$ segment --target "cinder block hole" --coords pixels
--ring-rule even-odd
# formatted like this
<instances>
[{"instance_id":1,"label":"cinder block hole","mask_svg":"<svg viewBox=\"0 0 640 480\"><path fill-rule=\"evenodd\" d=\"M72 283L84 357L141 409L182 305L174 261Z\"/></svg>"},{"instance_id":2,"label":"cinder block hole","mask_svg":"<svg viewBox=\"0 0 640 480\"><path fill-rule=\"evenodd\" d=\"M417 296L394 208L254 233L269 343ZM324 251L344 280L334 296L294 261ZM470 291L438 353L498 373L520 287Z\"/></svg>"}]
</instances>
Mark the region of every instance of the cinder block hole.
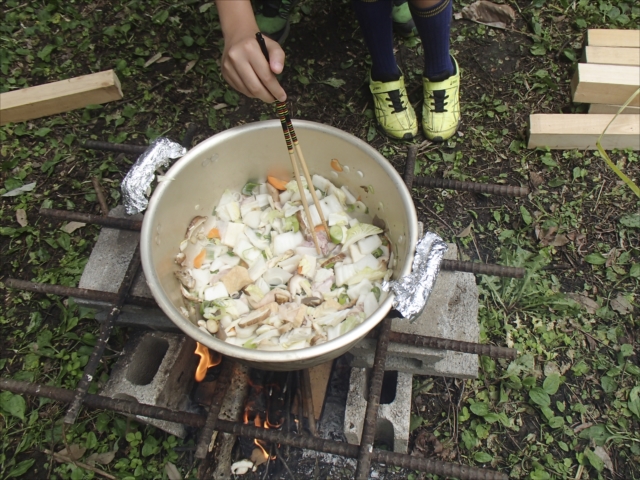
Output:
<instances>
[{"instance_id":1,"label":"cinder block hole","mask_svg":"<svg viewBox=\"0 0 640 480\"><path fill-rule=\"evenodd\" d=\"M169 343L164 339L148 335L139 343L127 370L126 377L128 381L135 385L147 385L151 383L159 368L169 348Z\"/></svg>"},{"instance_id":2,"label":"cinder block hole","mask_svg":"<svg viewBox=\"0 0 640 480\"><path fill-rule=\"evenodd\" d=\"M375 438L374 440L374 444L378 445L382 444L386 445L389 449L393 451L394 447L394 429L393 425L389 419L383 418L378 417L377 421Z\"/></svg>"},{"instance_id":3,"label":"cinder block hole","mask_svg":"<svg viewBox=\"0 0 640 480\"><path fill-rule=\"evenodd\" d=\"M380 404L390 404L395 400L396 396L396 392L398 380L398 371L385 371L384 374L381 392L380 400Z\"/></svg>"}]
</instances>

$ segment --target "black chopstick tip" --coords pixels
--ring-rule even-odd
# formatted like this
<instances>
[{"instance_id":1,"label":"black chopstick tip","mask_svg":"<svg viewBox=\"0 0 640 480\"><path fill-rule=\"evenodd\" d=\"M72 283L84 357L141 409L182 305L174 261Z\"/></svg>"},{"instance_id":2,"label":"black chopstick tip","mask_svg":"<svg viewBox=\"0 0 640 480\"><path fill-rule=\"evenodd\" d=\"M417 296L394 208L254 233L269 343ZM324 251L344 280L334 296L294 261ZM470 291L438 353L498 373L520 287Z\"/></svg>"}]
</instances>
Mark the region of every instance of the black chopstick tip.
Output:
<instances>
[{"instance_id":1,"label":"black chopstick tip","mask_svg":"<svg viewBox=\"0 0 640 480\"><path fill-rule=\"evenodd\" d=\"M255 35L256 39L265 58L268 62L270 61L269 54L266 43L263 36L261 32L257 32Z\"/></svg>"}]
</instances>

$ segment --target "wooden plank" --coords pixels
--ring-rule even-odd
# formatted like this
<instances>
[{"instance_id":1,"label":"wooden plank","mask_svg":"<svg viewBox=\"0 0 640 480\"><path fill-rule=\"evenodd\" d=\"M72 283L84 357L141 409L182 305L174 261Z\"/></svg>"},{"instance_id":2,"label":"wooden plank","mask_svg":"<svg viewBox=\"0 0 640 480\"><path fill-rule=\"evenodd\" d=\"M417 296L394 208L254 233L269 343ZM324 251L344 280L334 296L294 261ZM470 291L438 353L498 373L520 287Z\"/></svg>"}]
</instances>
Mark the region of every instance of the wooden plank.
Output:
<instances>
[{"instance_id":1,"label":"wooden plank","mask_svg":"<svg viewBox=\"0 0 640 480\"><path fill-rule=\"evenodd\" d=\"M640 30L594 29L588 29L587 34L587 45L593 46L612 47L623 47L640 48Z\"/></svg>"},{"instance_id":2,"label":"wooden plank","mask_svg":"<svg viewBox=\"0 0 640 480\"><path fill-rule=\"evenodd\" d=\"M608 65L579 63L571 83L572 98L574 102L584 103L617 104L622 106L628 99L640 86L640 68L632 66ZM629 104L633 106L640 106L640 94Z\"/></svg>"},{"instance_id":3,"label":"wooden plank","mask_svg":"<svg viewBox=\"0 0 640 480\"><path fill-rule=\"evenodd\" d=\"M616 114L622 105L593 104L591 104L589 110L588 114ZM627 106L620 114L640 114L640 107Z\"/></svg>"},{"instance_id":4,"label":"wooden plank","mask_svg":"<svg viewBox=\"0 0 640 480\"><path fill-rule=\"evenodd\" d=\"M625 65L640 66L640 48L599 47L597 46L585 46L584 56L586 63L591 63L613 65Z\"/></svg>"},{"instance_id":5,"label":"wooden plank","mask_svg":"<svg viewBox=\"0 0 640 480\"><path fill-rule=\"evenodd\" d=\"M595 114L591 115L575 114L531 114L530 119L530 132L528 148L547 147L554 149L572 149L591 150L596 149L596 141L614 116L610 114ZM608 150L615 148L619 149L630 148L640 151L640 115L619 115L608 129L602 140L602 147Z\"/></svg>"},{"instance_id":6,"label":"wooden plank","mask_svg":"<svg viewBox=\"0 0 640 480\"><path fill-rule=\"evenodd\" d=\"M331 372L333 361L329 361L329 362L310 368L309 371L311 382L311 386L314 410L314 417L319 421L322 410L326 393L328 383Z\"/></svg>"},{"instance_id":7,"label":"wooden plank","mask_svg":"<svg viewBox=\"0 0 640 480\"><path fill-rule=\"evenodd\" d=\"M65 112L95 104L102 104L123 98L119 79L113 70L101 72L42 85L31 87L0 94L0 125L12 122L19 122Z\"/></svg>"}]
</instances>

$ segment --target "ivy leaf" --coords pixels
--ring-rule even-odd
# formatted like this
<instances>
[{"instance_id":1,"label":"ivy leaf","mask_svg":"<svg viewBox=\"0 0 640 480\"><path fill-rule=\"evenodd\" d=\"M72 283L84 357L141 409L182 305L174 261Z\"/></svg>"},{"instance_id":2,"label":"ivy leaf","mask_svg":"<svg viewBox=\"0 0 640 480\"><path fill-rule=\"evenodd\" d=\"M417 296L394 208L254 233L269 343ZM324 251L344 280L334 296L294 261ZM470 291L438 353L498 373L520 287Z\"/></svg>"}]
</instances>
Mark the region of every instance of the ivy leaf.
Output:
<instances>
[{"instance_id":1,"label":"ivy leaf","mask_svg":"<svg viewBox=\"0 0 640 480\"><path fill-rule=\"evenodd\" d=\"M640 419L640 385L632 389L629 395L629 399L627 403L630 411Z\"/></svg>"},{"instance_id":2,"label":"ivy leaf","mask_svg":"<svg viewBox=\"0 0 640 480\"><path fill-rule=\"evenodd\" d=\"M486 463L490 462L493 458L492 456L485 452L476 452L474 455L474 460L479 463Z\"/></svg>"},{"instance_id":3,"label":"ivy leaf","mask_svg":"<svg viewBox=\"0 0 640 480\"><path fill-rule=\"evenodd\" d=\"M411 415L410 420L410 432L412 432L423 424L424 420L422 416L416 415Z\"/></svg>"},{"instance_id":4,"label":"ivy leaf","mask_svg":"<svg viewBox=\"0 0 640 480\"><path fill-rule=\"evenodd\" d=\"M557 391L560 385L560 375L555 372L549 375L544 381L542 389L549 395L554 395Z\"/></svg>"},{"instance_id":5,"label":"ivy leaf","mask_svg":"<svg viewBox=\"0 0 640 480\"><path fill-rule=\"evenodd\" d=\"M520 210L523 220L527 225L531 225L532 221L532 217L529 211L523 206L522 207L521 205Z\"/></svg>"},{"instance_id":6,"label":"ivy leaf","mask_svg":"<svg viewBox=\"0 0 640 480\"><path fill-rule=\"evenodd\" d=\"M550 398L548 394L542 388L538 387L534 387L529 393L531 400L536 404L543 407L550 405Z\"/></svg>"},{"instance_id":7,"label":"ivy leaf","mask_svg":"<svg viewBox=\"0 0 640 480\"><path fill-rule=\"evenodd\" d=\"M603 389L606 393L612 393L616 391L618 386L617 382L612 378L607 376L605 376L601 378L601 385Z\"/></svg>"},{"instance_id":8,"label":"ivy leaf","mask_svg":"<svg viewBox=\"0 0 640 480\"><path fill-rule=\"evenodd\" d=\"M185 45L185 46L189 47L193 45L194 41L194 39L190 36L186 35L182 37L182 40Z\"/></svg>"},{"instance_id":9,"label":"ivy leaf","mask_svg":"<svg viewBox=\"0 0 640 480\"><path fill-rule=\"evenodd\" d=\"M563 417L555 416L548 420L549 427L554 428L554 429L562 427L564 425L564 421Z\"/></svg>"},{"instance_id":10,"label":"ivy leaf","mask_svg":"<svg viewBox=\"0 0 640 480\"><path fill-rule=\"evenodd\" d=\"M547 52L545 47L541 44L534 44L530 49L531 54L535 56L544 56Z\"/></svg>"},{"instance_id":11,"label":"ivy leaf","mask_svg":"<svg viewBox=\"0 0 640 480\"><path fill-rule=\"evenodd\" d=\"M589 462L598 472L602 471L604 467L604 463L602 459L598 456L591 450L587 447L584 452L584 456L585 455L589 461Z\"/></svg>"},{"instance_id":12,"label":"ivy leaf","mask_svg":"<svg viewBox=\"0 0 640 480\"><path fill-rule=\"evenodd\" d=\"M628 215L623 215L619 220L622 225L631 228L640 228L640 214L626 214Z\"/></svg>"},{"instance_id":13,"label":"ivy leaf","mask_svg":"<svg viewBox=\"0 0 640 480\"><path fill-rule=\"evenodd\" d=\"M0 394L0 408L6 412L24 421L25 421L26 402L22 396L13 394L13 393L6 391Z\"/></svg>"},{"instance_id":14,"label":"ivy leaf","mask_svg":"<svg viewBox=\"0 0 640 480\"><path fill-rule=\"evenodd\" d=\"M55 46L53 45L47 45L41 49L37 54L38 58L42 59L40 60L45 60L49 57L50 53L54 50Z\"/></svg>"},{"instance_id":15,"label":"ivy leaf","mask_svg":"<svg viewBox=\"0 0 640 480\"><path fill-rule=\"evenodd\" d=\"M19 463L9 472L5 478L9 479L10 478L17 478L25 474L31 467L35 463L35 459L31 459L25 460Z\"/></svg>"},{"instance_id":16,"label":"ivy leaf","mask_svg":"<svg viewBox=\"0 0 640 480\"><path fill-rule=\"evenodd\" d=\"M471 405L470 406L470 410L475 414L482 417L486 416L489 412L489 407L487 403L483 402L478 402Z\"/></svg>"},{"instance_id":17,"label":"ivy leaf","mask_svg":"<svg viewBox=\"0 0 640 480\"><path fill-rule=\"evenodd\" d=\"M592 253L585 256L585 261L591 264L596 265L600 265L605 264L607 259L601 254L599 253Z\"/></svg>"},{"instance_id":18,"label":"ivy leaf","mask_svg":"<svg viewBox=\"0 0 640 480\"><path fill-rule=\"evenodd\" d=\"M344 80L335 78L330 78L328 79L320 82L320 83L328 85L334 88L338 88L345 84L346 83Z\"/></svg>"}]
</instances>

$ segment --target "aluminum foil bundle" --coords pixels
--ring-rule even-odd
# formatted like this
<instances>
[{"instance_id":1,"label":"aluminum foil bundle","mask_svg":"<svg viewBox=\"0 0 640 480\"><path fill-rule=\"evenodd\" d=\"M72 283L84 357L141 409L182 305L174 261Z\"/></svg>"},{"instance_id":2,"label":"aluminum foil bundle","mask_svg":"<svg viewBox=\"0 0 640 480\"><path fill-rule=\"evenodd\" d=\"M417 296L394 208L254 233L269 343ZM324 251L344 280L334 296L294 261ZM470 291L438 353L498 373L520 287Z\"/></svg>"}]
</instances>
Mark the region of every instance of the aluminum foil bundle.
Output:
<instances>
[{"instance_id":1,"label":"aluminum foil bundle","mask_svg":"<svg viewBox=\"0 0 640 480\"><path fill-rule=\"evenodd\" d=\"M145 210L148 204L147 196L151 183L154 178L156 169L161 166L165 167L169 165L171 159L177 159L184 155L187 151L183 146L165 137L159 137L151 143L149 147L137 160L122 182L121 188L124 200L124 204L127 214L132 215L139 213Z\"/></svg>"},{"instance_id":2,"label":"aluminum foil bundle","mask_svg":"<svg viewBox=\"0 0 640 480\"><path fill-rule=\"evenodd\" d=\"M386 290L391 289L395 295L394 306L405 318L414 321L423 310L433 289L440 267L443 258L448 248L445 242L435 233L427 232L417 245L412 268L412 272L396 281L387 282L382 286Z\"/></svg>"}]
</instances>

